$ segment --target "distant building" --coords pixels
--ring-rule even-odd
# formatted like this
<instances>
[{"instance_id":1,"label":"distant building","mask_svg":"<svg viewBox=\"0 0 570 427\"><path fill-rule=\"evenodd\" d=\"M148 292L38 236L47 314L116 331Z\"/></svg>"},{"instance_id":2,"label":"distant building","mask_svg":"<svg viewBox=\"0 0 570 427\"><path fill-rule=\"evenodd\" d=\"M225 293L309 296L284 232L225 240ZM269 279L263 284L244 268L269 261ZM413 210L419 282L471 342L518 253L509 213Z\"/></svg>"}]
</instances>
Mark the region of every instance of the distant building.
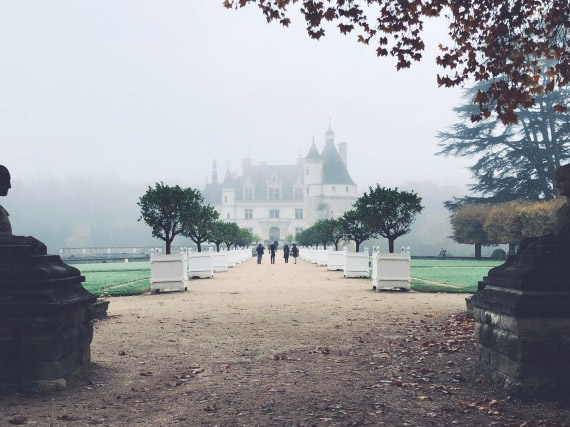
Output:
<instances>
[{"instance_id":1,"label":"distant building","mask_svg":"<svg viewBox=\"0 0 570 427\"><path fill-rule=\"evenodd\" d=\"M229 168L222 183L218 182L217 166L214 160L212 182L206 185L203 191L205 201L214 206L220 214L220 219L235 222L241 227L246 228L266 241L283 240L287 234L294 235L315 223L318 219L337 218L350 209L357 198L357 187L347 169L347 144L343 142L335 146L334 133L329 124L324 149L320 153L313 141L307 155L298 159L297 164L289 165L268 165L265 161L255 166L249 158L242 161L242 176L230 172Z\"/></svg>"}]
</instances>

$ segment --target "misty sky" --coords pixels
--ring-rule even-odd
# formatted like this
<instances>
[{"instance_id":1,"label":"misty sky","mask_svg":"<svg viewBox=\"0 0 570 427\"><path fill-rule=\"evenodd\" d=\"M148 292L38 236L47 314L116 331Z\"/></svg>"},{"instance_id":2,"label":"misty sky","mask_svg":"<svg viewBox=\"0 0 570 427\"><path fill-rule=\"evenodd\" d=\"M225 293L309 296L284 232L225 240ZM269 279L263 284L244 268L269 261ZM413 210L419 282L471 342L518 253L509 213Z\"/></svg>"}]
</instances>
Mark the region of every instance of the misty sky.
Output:
<instances>
[{"instance_id":1,"label":"misty sky","mask_svg":"<svg viewBox=\"0 0 570 427\"><path fill-rule=\"evenodd\" d=\"M294 162L300 152L306 155L313 136L321 149L330 116L337 141L348 141L350 174L360 187L376 182L391 186L426 180L439 184L463 185L468 182L467 161L432 156L437 151L435 133L449 126L455 118L451 110L460 100L461 90L436 87L435 47L445 37L445 27L436 21L426 28L427 57L410 70L396 72L392 59L376 59L373 47L365 47L331 29L320 42L309 39L299 18L287 30L277 24L268 25L254 6L237 12L223 9L221 0L85 0L4 0L0 8L0 162L10 167L14 178L28 182L49 177L61 180L98 177L131 183L151 183L159 180L201 187L211 173L212 159L217 159L222 176L229 159L231 168L238 171L243 157L280 164Z\"/></svg>"}]
</instances>

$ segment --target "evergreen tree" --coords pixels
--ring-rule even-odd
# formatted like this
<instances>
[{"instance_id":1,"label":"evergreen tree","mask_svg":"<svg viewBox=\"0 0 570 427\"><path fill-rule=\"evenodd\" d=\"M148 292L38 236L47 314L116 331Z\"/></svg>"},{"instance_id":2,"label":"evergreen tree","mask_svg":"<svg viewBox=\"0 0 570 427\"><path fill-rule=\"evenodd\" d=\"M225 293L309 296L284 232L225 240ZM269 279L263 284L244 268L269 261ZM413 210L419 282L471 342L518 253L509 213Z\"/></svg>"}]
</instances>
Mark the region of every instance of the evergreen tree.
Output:
<instances>
[{"instance_id":1,"label":"evergreen tree","mask_svg":"<svg viewBox=\"0 0 570 427\"><path fill-rule=\"evenodd\" d=\"M469 188L482 197L467 197L446 202L446 206L451 209L466 203L497 203L520 199L535 200L553 199L557 194L553 181L555 170L570 159L570 113L554 111L553 106L557 104L568 104L570 97L570 91L566 89L557 89L549 93L544 92L536 96L534 106L517 111L518 123L505 126L498 118L492 118L479 122L472 122L470 117L479 110L471 101L475 95L487 87L489 83L481 83L465 91L464 104L454 109L460 120L447 131L438 133L441 150L438 155L461 157L477 157L476 163L469 167L475 181Z\"/></svg>"}]
</instances>

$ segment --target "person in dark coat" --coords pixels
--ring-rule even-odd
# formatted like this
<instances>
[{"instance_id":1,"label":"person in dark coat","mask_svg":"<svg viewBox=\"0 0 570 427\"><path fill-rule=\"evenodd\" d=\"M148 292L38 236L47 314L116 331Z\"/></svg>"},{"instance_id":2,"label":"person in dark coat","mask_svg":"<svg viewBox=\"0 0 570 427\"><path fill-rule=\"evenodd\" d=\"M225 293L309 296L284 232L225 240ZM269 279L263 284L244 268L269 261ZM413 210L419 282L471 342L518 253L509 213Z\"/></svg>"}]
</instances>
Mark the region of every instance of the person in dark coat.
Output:
<instances>
[{"instance_id":1,"label":"person in dark coat","mask_svg":"<svg viewBox=\"0 0 570 427\"><path fill-rule=\"evenodd\" d=\"M261 243L259 243L257 249L256 247L257 257L257 263L260 264L261 264L262 257L264 253L264 248Z\"/></svg>"},{"instance_id":2,"label":"person in dark coat","mask_svg":"<svg viewBox=\"0 0 570 427\"><path fill-rule=\"evenodd\" d=\"M275 264L275 250L276 252L275 244L271 244L270 247L270 254L271 264Z\"/></svg>"},{"instance_id":3,"label":"person in dark coat","mask_svg":"<svg viewBox=\"0 0 570 427\"><path fill-rule=\"evenodd\" d=\"M291 253L294 259L294 263L296 264L296 260L299 255L299 250L294 243L291 249Z\"/></svg>"},{"instance_id":4,"label":"person in dark coat","mask_svg":"<svg viewBox=\"0 0 570 427\"><path fill-rule=\"evenodd\" d=\"M283 252L285 263L289 263L288 262L290 251L289 246L286 244L283 249Z\"/></svg>"}]
</instances>

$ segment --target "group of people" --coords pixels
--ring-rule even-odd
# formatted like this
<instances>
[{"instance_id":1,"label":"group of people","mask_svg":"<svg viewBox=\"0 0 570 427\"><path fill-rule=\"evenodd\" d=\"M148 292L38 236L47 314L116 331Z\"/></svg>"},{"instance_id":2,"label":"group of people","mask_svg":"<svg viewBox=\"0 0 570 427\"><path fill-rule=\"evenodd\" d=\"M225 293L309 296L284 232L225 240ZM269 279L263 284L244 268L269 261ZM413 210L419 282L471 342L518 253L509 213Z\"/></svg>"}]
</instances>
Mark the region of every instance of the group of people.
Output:
<instances>
[{"instance_id":1,"label":"group of people","mask_svg":"<svg viewBox=\"0 0 570 427\"><path fill-rule=\"evenodd\" d=\"M283 250L283 256L286 264L288 262L290 255L294 258L294 262L296 265L296 259L299 254L299 250L294 243L290 249L286 243ZM257 263L261 264L263 253L264 255L265 248L260 242L256 248L257 256ZM277 246L275 243L272 243L269 248L270 257L271 261L271 264L275 264L275 258Z\"/></svg>"}]
</instances>

